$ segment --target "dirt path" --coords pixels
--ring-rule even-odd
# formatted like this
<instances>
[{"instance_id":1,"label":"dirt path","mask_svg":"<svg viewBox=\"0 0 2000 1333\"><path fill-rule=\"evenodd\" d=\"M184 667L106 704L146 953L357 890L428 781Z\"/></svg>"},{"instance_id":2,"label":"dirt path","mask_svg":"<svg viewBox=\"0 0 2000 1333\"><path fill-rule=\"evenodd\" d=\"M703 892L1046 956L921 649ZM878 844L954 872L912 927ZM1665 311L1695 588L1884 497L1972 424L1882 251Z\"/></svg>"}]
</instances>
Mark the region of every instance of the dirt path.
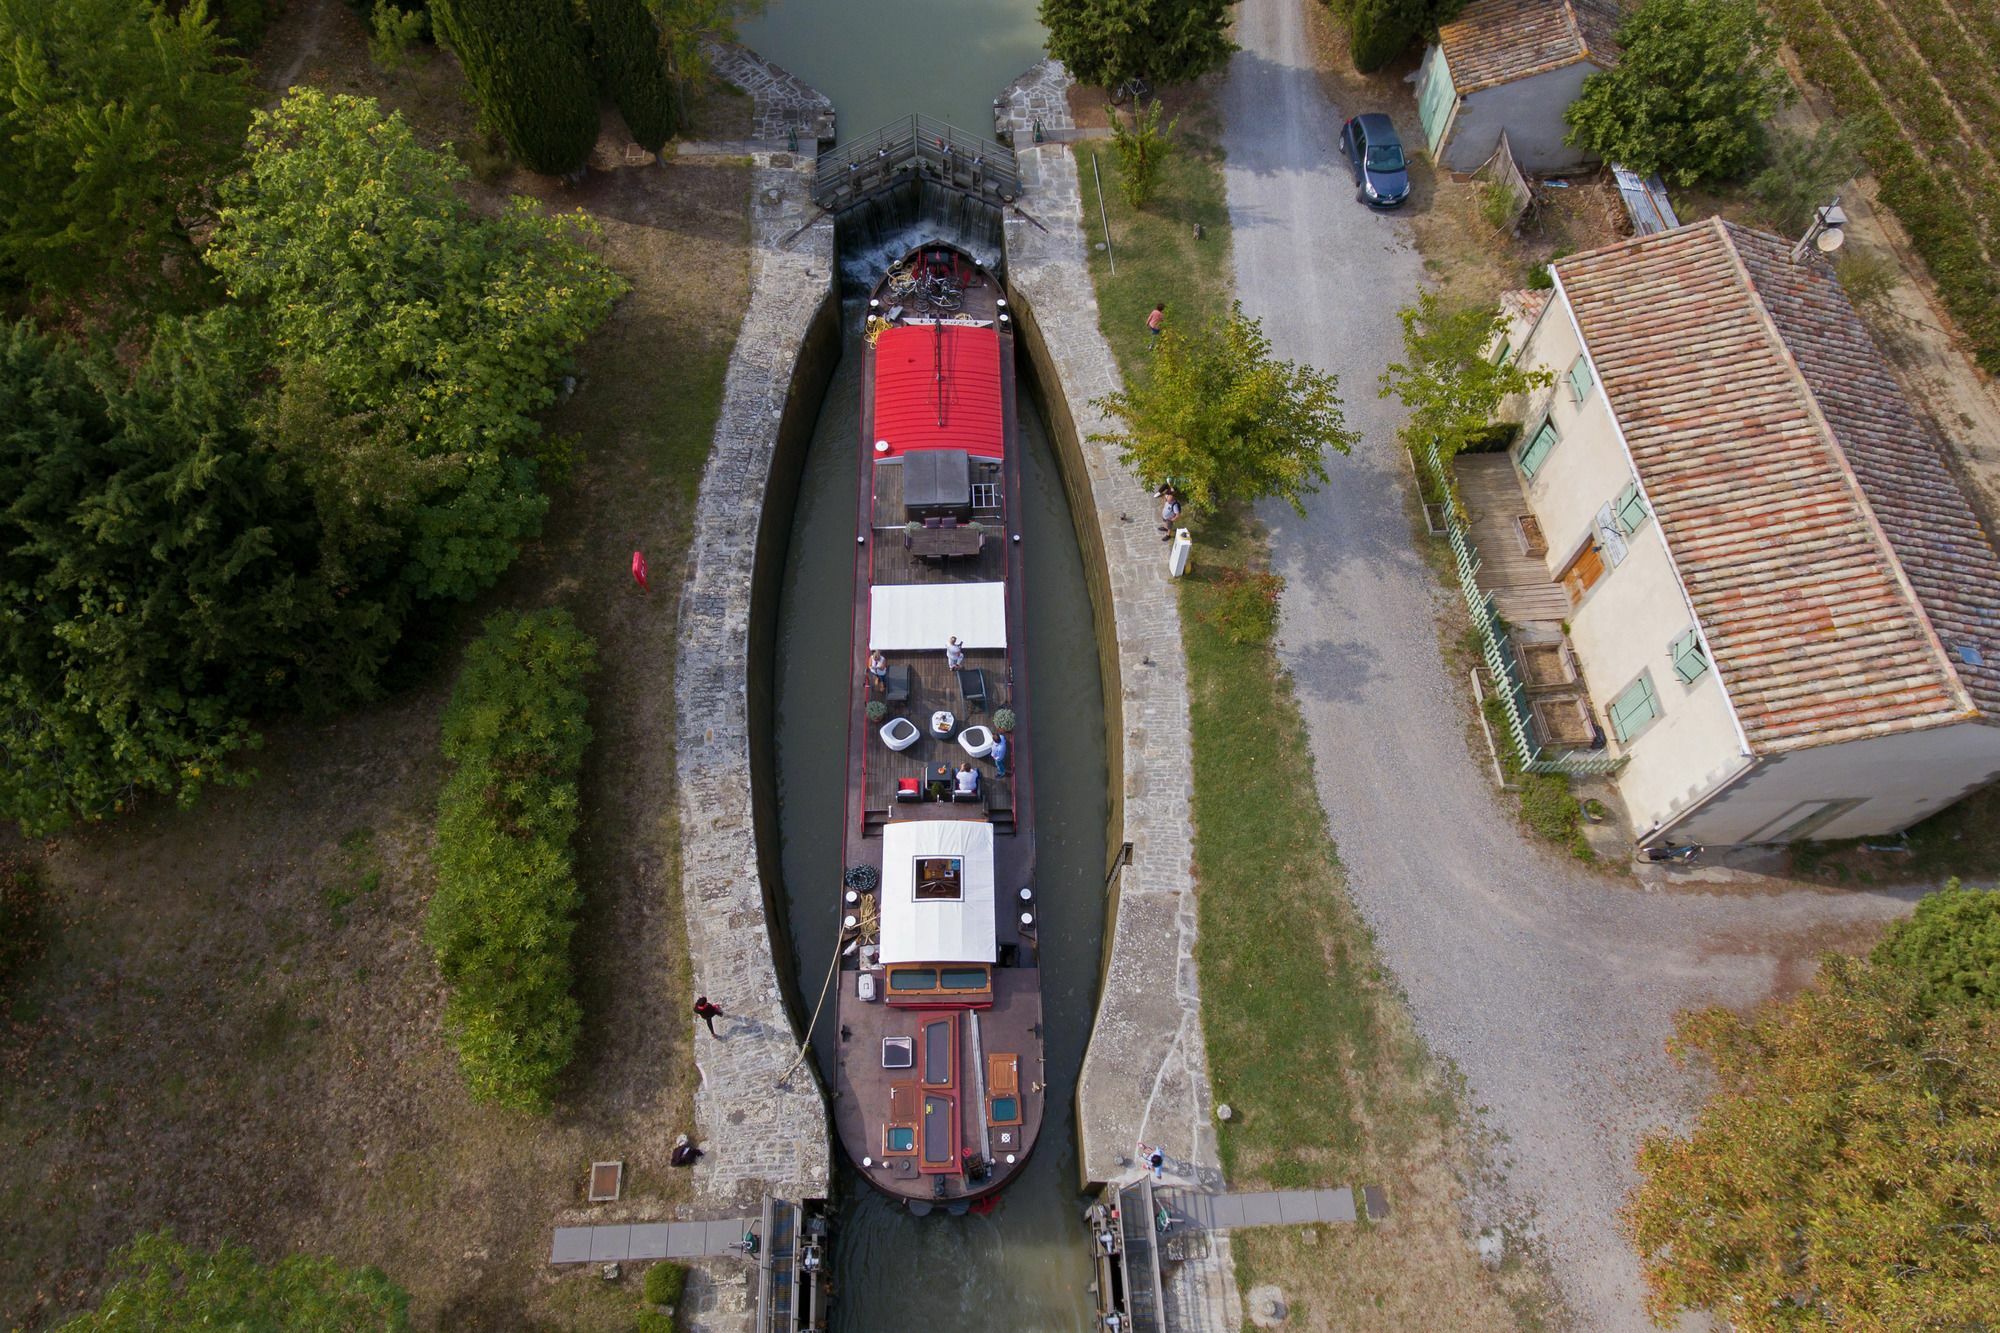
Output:
<instances>
[{"instance_id":1,"label":"dirt path","mask_svg":"<svg viewBox=\"0 0 2000 1333\"><path fill-rule=\"evenodd\" d=\"M1279 353L1340 374L1349 420L1365 437L1303 519L1271 508L1275 566L1287 579L1280 643L1315 748L1317 784L1361 908L1427 1039L1466 1076L1469 1103L1504 1141L1496 1156L1505 1180L1477 1220L1531 1216L1580 1325L1595 1330L1644 1328L1636 1255L1619 1238L1617 1211L1633 1179L1632 1156L1643 1133L1685 1114L1695 1085L1662 1052L1676 1010L1710 1001L1745 1006L1807 977L1819 950L1860 941L1908 907L1907 894L1647 892L1589 874L1528 844L1498 802L1463 737L1464 684L1445 675L1433 628L1442 590L1410 544L1394 435L1399 410L1375 397L1376 376L1400 345L1396 308L1411 299L1424 272L1406 221L1362 209L1335 146L1340 119L1367 108L1330 106L1315 75L1300 0L1244 0L1224 103L1226 164L1240 298L1263 321Z\"/></svg>"}]
</instances>

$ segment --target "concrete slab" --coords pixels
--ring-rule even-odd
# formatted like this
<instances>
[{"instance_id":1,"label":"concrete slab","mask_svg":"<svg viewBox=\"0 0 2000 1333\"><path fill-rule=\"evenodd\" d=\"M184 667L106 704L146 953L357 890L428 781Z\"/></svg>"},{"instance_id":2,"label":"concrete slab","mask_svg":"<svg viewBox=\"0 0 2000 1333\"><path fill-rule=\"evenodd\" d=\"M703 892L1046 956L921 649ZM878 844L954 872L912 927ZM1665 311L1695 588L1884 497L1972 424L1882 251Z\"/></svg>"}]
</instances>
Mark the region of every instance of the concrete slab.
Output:
<instances>
[{"instance_id":1,"label":"concrete slab","mask_svg":"<svg viewBox=\"0 0 2000 1333\"><path fill-rule=\"evenodd\" d=\"M676 1222L668 1224L667 1258L685 1258L698 1257L705 1253L706 1239L706 1224L702 1222Z\"/></svg>"},{"instance_id":2,"label":"concrete slab","mask_svg":"<svg viewBox=\"0 0 2000 1333\"><path fill-rule=\"evenodd\" d=\"M1356 1210L1352 1189L1345 1187L1330 1190L1324 1189L1314 1191L1316 1209L1322 1221L1338 1223L1353 1223L1356 1219Z\"/></svg>"},{"instance_id":3,"label":"concrete slab","mask_svg":"<svg viewBox=\"0 0 2000 1333\"><path fill-rule=\"evenodd\" d=\"M1383 1187L1376 1185L1363 1186L1363 1196L1368 1217L1372 1221L1384 1220L1391 1214L1386 1191Z\"/></svg>"},{"instance_id":4,"label":"concrete slab","mask_svg":"<svg viewBox=\"0 0 2000 1333\"><path fill-rule=\"evenodd\" d=\"M729 1252L730 1247L740 1242L746 1229L746 1223L743 1219L712 1220L705 1223L705 1236L703 1254L718 1255Z\"/></svg>"},{"instance_id":5,"label":"concrete slab","mask_svg":"<svg viewBox=\"0 0 2000 1333\"><path fill-rule=\"evenodd\" d=\"M1300 1224L1320 1221L1312 1191L1292 1190L1278 1192L1277 1197L1282 1222L1288 1224Z\"/></svg>"},{"instance_id":6,"label":"concrete slab","mask_svg":"<svg viewBox=\"0 0 2000 1333\"><path fill-rule=\"evenodd\" d=\"M590 1259L591 1235L594 1229L587 1227L565 1227L555 1229L550 1263L565 1263L586 1262Z\"/></svg>"},{"instance_id":7,"label":"concrete slab","mask_svg":"<svg viewBox=\"0 0 2000 1333\"><path fill-rule=\"evenodd\" d=\"M1252 1226L1279 1224L1285 1220L1276 1192L1259 1192L1238 1196L1243 1208L1243 1221L1241 1225Z\"/></svg>"},{"instance_id":8,"label":"concrete slab","mask_svg":"<svg viewBox=\"0 0 2000 1333\"><path fill-rule=\"evenodd\" d=\"M664 1258L668 1256L669 1224L658 1223L654 1224L635 1224L630 1229L629 1258L635 1260Z\"/></svg>"},{"instance_id":9,"label":"concrete slab","mask_svg":"<svg viewBox=\"0 0 2000 1333\"><path fill-rule=\"evenodd\" d=\"M628 1259L631 1227L626 1225L592 1227L590 1241L590 1258L591 1262L622 1261Z\"/></svg>"},{"instance_id":10,"label":"concrete slab","mask_svg":"<svg viewBox=\"0 0 2000 1333\"><path fill-rule=\"evenodd\" d=\"M1204 1229L1212 1229L1216 1224L1214 1220L1215 1196L1199 1192L1177 1192L1162 1196L1169 1207L1187 1217L1196 1225Z\"/></svg>"},{"instance_id":11,"label":"concrete slab","mask_svg":"<svg viewBox=\"0 0 2000 1333\"><path fill-rule=\"evenodd\" d=\"M1214 1229L1227 1229L1245 1224L1245 1212L1242 1196L1218 1195L1210 1199L1211 1219L1209 1226Z\"/></svg>"}]
</instances>

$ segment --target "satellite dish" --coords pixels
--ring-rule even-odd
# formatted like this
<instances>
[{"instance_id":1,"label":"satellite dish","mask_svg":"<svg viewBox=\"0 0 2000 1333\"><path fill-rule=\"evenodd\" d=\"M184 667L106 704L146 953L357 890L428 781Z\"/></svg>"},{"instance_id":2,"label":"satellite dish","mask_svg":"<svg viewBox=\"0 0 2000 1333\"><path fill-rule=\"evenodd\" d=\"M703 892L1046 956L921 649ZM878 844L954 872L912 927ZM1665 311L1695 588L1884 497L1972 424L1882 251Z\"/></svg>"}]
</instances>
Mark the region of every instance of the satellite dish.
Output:
<instances>
[{"instance_id":1,"label":"satellite dish","mask_svg":"<svg viewBox=\"0 0 2000 1333\"><path fill-rule=\"evenodd\" d=\"M1823 253L1830 254L1840 249L1844 242L1844 231L1836 227L1829 227L1819 233L1814 242L1817 249Z\"/></svg>"}]
</instances>

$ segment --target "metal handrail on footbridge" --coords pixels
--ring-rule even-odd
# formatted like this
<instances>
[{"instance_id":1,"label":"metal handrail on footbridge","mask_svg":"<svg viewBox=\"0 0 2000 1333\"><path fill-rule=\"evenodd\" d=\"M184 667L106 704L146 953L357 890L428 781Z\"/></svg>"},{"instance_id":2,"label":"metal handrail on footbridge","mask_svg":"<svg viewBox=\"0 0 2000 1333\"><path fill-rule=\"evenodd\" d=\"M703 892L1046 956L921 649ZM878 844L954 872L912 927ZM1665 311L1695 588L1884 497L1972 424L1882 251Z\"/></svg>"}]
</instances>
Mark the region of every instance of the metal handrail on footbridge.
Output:
<instances>
[{"instance_id":1,"label":"metal handrail on footbridge","mask_svg":"<svg viewBox=\"0 0 2000 1333\"><path fill-rule=\"evenodd\" d=\"M813 198L820 208L835 212L912 178L928 180L949 189L998 204L1011 203L1020 191L1017 164L1013 149L915 113L852 142L818 155Z\"/></svg>"}]
</instances>

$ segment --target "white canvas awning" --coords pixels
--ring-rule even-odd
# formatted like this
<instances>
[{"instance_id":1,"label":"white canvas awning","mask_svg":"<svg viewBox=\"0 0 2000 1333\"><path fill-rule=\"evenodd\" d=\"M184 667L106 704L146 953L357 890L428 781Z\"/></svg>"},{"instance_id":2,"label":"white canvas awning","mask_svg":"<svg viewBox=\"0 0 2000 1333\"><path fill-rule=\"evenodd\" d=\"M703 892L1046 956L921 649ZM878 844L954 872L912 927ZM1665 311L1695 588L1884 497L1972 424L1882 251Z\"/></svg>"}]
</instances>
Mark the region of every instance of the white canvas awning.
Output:
<instances>
[{"instance_id":1,"label":"white canvas awning","mask_svg":"<svg viewBox=\"0 0 2000 1333\"><path fill-rule=\"evenodd\" d=\"M957 636L966 649L1005 649L1006 641L1005 586L1003 582L905 585L877 585L870 589L870 649L888 651L943 651L950 637Z\"/></svg>"},{"instance_id":2,"label":"white canvas awning","mask_svg":"<svg viewBox=\"0 0 2000 1333\"><path fill-rule=\"evenodd\" d=\"M880 924L880 959L883 964L972 962L991 963L997 959L992 825L984 820L891 821L884 826ZM916 863L920 858L954 856L961 859L961 897L957 900L919 900L915 897Z\"/></svg>"}]
</instances>

